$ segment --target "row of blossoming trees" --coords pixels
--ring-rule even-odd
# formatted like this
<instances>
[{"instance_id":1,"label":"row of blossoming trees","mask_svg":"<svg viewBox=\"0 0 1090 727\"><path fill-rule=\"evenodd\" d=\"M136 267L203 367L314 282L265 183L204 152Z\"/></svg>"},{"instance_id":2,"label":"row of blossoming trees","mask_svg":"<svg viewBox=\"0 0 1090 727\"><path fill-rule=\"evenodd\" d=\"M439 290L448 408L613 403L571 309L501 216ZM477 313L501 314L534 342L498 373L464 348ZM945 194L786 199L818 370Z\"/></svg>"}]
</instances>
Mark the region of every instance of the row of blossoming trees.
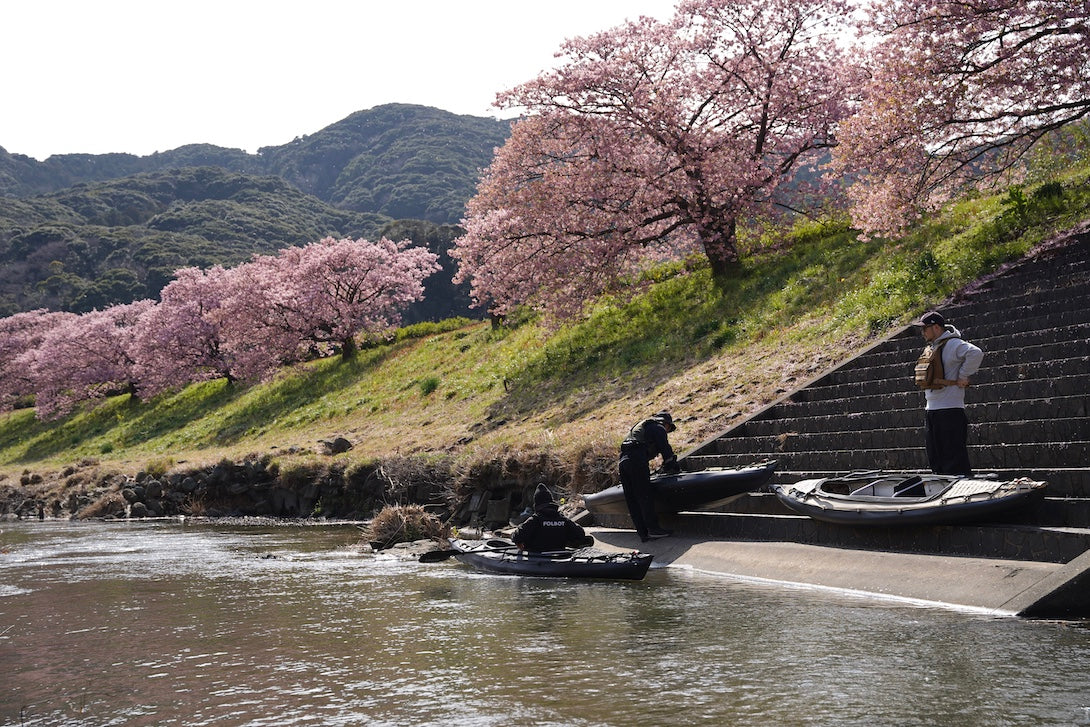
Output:
<instances>
[{"instance_id":1,"label":"row of blossoming trees","mask_svg":"<svg viewBox=\"0 0 1090 727\"><path fill-rule=\"evenodd\" d=\"M627 286L647 260L701 251L715 276L728 276L739 256L738 226L782 212L821 215L815 203L844 203L863 232L896 235L920 213L985 180L1019 170L1023 157L1043 137L1090 116L1090 7L1086 0L681 0L668 20L644 18L563 44L558 67L498 96L497 104L522 115L482 179L451 253L460 263L455 282L470 282L476 303L499 315L527 305L558 319L578 316L600 294ZM0 321L0 407L33 393L42 416L61 414L79 400L127 389L141 397L208 377L255 379L285 363L338 348L350 353L354 334L392 324L400 307L420 294L420 280L435 268L435 255L390 244L328 240L232 269L182 270L157 303L144 301L82 316L38 311Z\"/></svg>"},{"instance_id":2,"label":"row of blossoming trees","mask_svg":"<svg viewBox=\"0 0 1090 727\"><path fill-rule=\"evenodd\" d=\"M559 67L499 95L495 105L522 113L468 206L464 234L452 252L460 261L459 280L471 282L473 298L499 315L526 304L562 318L580 314L586 301L625 284L650 254L703 252L716 276L728 276L739 255L736 233L740 224L786 212L820 215L814 201L846 203L856 226L867 233L897 235L919 214L997 175L1019 171L1024 155L1045 136L1090 115L1090 5L1084 0L680 0L671 19L643 18L596 34L567 41L559 51Z\"/></svg>"},{"instance_id":3,"label":"row of blossoming trees","mask_svg":"<svg viewBox=\"0 0 1090 727\"><path fill-rule=\"evenodd\" d=\"M439 269L436 254L403 242L327 238L305 246L285 249L275 256L259 256L235 268L182 268L156 301L145 300L82 314L36 310L0 319L0 411L33 398L39 418L50 419L65 415L81 402L127 391L142 399L198 381L219 378L235 381L257 381L289 363L338 352L347 357L354 355L357 335L379 333L398 323L403 309L423 296L423 279Z\"/></svg>"}]
</instances>

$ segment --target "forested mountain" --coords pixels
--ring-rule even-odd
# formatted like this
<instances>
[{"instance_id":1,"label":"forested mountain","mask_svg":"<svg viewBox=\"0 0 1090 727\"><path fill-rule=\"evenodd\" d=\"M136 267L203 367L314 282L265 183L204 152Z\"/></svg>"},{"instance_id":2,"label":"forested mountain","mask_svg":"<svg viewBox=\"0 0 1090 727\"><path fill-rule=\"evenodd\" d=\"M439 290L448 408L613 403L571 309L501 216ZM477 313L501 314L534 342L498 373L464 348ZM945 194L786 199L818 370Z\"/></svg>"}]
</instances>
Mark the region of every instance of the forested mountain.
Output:
<instances>
[{"instance_id":1,"label":"forested mountain","mask_svg":"<svg viewBox=\"0 0 1090 727\"><path fill-rule=\"evenodd\" d=\"M0 205L0 315L39 307L79 312L156 296L180 266L236 265L257 253L272 253L286 246L307 244L328 235L340 237L375 237L390 219L383 216L340 210L298 190L280 178L236 174L213 167L189 167L92 184L80 184L60 192L23 199L6 199Z\"/></svg>"},{"instance_id":2,"label":"forested mountain","mask_svg":"<svg viewBox=\"0 0 1090 727\"><path fill-rule=\"evenodd\" d=\"M463 216L464 204L475 192L480 171L491 162L494 149L502 145L508 136L510 122L469 116L460 116L430 108L411 105L393 104L355 113L317 133L281 146L260 148L259 154L266 163L266 172L283 177L297 187L340 208L384 214L394 218L422 219L441 224L458 224Z\"/></svg>"},{"instance_id":3,"label":"forested mountain","mask_svg":"<svg viewBox=\"0 0 1090 727\"><path fill-rule=\"evenodd\" d=\"M143 298L154 298L180 266L234 265L255 255L316 241L326 236L409 239L438 253L445 269L426 280L427 298L407 312L407 322L468 314L467 291L452 284L453 264L446 252L457 233L465 202L474 194L479 172L506 138L510 122L458 115L423 106L392 104L354 114L314 134L254 154L199 143L143 157L125 154L56 155L43 162L0 149L0 316L40 307L80 312Z\"/></svg>"},{"instance_id":4,"label":"forested mountain","mask_svg":"<svg viewBox=\"0 0 1090 727\"><path fill-rule=\"evenodd\" d=\"M76 184L110 180L139 174L193 166L215 166L236 173L279 176L301 190L342 209L380 214L394 218L422 219L441 224L457 224L462 218L464 202L474 193L479 170L489 165L494 149L506 140L511 122L487 118L457 115L430 107L404 104L389 104L358 112L317 132L282 145L261 148L257 154L205 144L195 144L142 157L128 154L57 154L42 162L0 149L0 196L23 198L60 191Z\"/></svg>"}]
</instances>

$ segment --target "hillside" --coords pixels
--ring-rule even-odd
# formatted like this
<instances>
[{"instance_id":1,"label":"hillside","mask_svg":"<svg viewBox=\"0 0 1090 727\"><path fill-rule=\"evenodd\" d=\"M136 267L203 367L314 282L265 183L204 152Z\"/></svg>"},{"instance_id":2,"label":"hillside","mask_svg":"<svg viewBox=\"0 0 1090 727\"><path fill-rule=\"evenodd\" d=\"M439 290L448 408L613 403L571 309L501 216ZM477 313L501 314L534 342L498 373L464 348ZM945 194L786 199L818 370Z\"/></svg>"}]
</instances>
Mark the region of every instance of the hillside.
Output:
<instances>
[{"instance_id":1,"label":"hillside","mask_svg":"<svg viewBox=\"0 0 1090 727\"><path fill-rule=\"evenodd\" d=\"M475 192L480 171L491 163L494 149L504 144L509 132L509 121L457 115L427 107L402 104L390 104L354 114L315 133L280 146L259 149L267 173L279 175L302 190L342 209L380 214L399 219L421 219L440 224L458 224L463 216L465 203Z\"/></svg>"},{"instance_id":2,"label":"hillside","mask_svg":"<svg viewBox=\"0 0 1090 727\"><path fill-rule=\"evenodd\" d=\"M493 148L503 143L509 123L454 114L422 106L392 104L354 114L322 130L280 146L262 148L257 155L198 143L144 157L122 154L53 156L43 162L0 150L0 316L38 307L79 312L156 296L180 266L236 265L256 254L269 254L287 246L308 244L326 236L409 239L437 253L445 269L426 280L426 298L406 312L406 323L472 314L466 286L453 286L454 262L445 254L458 233L464 205L474 192L479 170L490 162Z\"/></svg>"},{"instance_id":3,"label":"hillside","mask_svg":"<svg viewBox=\"0 0 1090 727\"><path fill-rule=\"evenodd\" d=\"M490 164L494 148L503 144L509 132L510 121L452 114L435 108L406 104L388 104L355 113L316 132L278 146L262 147L257 154L198 143L142 157L129 154L57 154L42 162L0 148L0 197L29 198L66 189L73 186L183 168L213 166L236 174L278 176L299 189L339 209L394 218L422 219L438 224L457 224L462 218L464 204L475 191L479 170Z\"/></svg>"},{"instance_id":4,"label":"hillside","mask_svg":"<svg viewBox=\"0 0 1090 727\"><path fill-rule=\"evenodd\" d=\"M363 350L356 361L322 360L284 372L274 381L247 389L213 381L142 404L123 396L59 422L39 423L28 410L0 417L0 467L12 481L37 471L59 471L79 461L123 469L187 467L256 455L270 456L282 468L337 461L346 466L378 461L397 477L398 467L422 471L452 461L474 481L544 477L581 491L613 483L616 445L633 422L664 406L674 412L680 428L671 438L680 451L694 447L944 298L1028 249L1090 218L1090 188L1085 168L1072 171L1062 182L1004 196L966 200L933 217L902 242L861 241L843 227L802 226L786 238L754 240L736 278L721 286L712 285L706 266L675 264L658 271L652 291L630 301L603 301L588 321L552 333L527 320L496 329L485 323L424 324L404 330L396 342ZM324 455L318 440L349 439L354 448L333 460Z\"/></svg>"},{"instance_id":5,"label":"hillside","mask_svg":"<svg viewBox=\"0 0 1090 727\"><path fill-rule=\"evenodd\" d=\"M390 219L380 215L340 210L298 190L277 177L237 174L213 167L192 167L141 174L107 182L80 184L59 192L18 200L6 200L0 207L0 315L38 307L79 312L156 296L181 266L235 265L259 253L272 253L286 246L307 244L328 235L343 237L375 237Z\"/></svg>"}]
</instances>

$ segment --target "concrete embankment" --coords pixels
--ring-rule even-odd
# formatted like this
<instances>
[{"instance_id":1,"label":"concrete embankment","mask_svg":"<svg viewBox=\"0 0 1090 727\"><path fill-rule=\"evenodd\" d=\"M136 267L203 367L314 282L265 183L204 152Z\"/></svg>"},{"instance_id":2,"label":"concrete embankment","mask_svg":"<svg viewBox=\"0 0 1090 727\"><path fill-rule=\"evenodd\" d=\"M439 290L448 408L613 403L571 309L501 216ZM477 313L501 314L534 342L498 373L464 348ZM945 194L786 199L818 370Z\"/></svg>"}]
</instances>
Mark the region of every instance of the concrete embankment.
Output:
<instances>
[{"instance_id":1,"label":"concrete embankment","mask_svg":"<svg viewBox=\"0 0 1090 727\"><path fill-rule=\"evenodd\" d=\"M1036 617L1084 617L1090 599L1090 552L1066 564L1028 561L855 550L788 542L761 542L710 540L676 536L642 544L632 530L605 528L588 529L602 547L653 553L657 566L687 567L714 574L778 584L824 588L887 599L978 610L996 614Z\"/></svg>"},{"instance_id":2,"label":"concrete embankment","mask_svg":"<svg viewBox=\"0 0 1090 727\"><path fill-rule=\"evenodd\" d=\"M739 577L831 588L1023 616L1090 619L1090 360L1087 347L1090 331L1090 228L1085 223L1035 248L1029 255L970 285L935 307L987 353L967 395L971 462L976 470L1006 480L1024 477L1049 483L1043 500L981 521L883 528L841 526L804 517L783 505L767 487L705 512L660 513L660 522L682 536L641 545L630 530L601 531L603 542L652 552L660 564L682 565ZM681 457L685 471L746 466L762 460L777 460L772 485L842 475L851 471L921 472L927 461L923 430L923 397L910 376L923 343L917 331L908 327L852 356ZM595 516L595 524L608 528L631 528L627 517Z\"/></svg>"}]
</instances>

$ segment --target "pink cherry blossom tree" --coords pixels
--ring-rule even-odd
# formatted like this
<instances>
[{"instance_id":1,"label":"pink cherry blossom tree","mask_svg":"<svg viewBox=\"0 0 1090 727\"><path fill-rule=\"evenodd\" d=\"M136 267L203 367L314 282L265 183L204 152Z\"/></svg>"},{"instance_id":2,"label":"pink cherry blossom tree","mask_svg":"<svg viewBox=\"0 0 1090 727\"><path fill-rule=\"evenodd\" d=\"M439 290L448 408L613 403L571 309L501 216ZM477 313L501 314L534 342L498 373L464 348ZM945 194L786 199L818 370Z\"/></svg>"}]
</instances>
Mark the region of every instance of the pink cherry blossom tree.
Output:
<instances>
[{"instance_id":1,"label":"pink cherry blossom tree","mask_svg":"<svg viewBox=\"0 0 1090 727\"><path fill-rule=\"evenodd\" d=\"M645 251L703 249L716 275L726 275L737 256L736 227L747 215L789 205L795 177L832 144L831 128L845 114L846 65L835 37L846 21L847 5L839 0L683 0L670 23L643 18L606 32L565 42L559 54L566 61L558 68L499 96L497 106L527 110L493 160L467 209L466 232L450 253L460 261L457 281L471 281L474 299L499 314L526 302L568 316L635 267Z\"/></svg>"},{"instance_id":2,"label":"pink cherry blossom tree","mask_svg":"<svg viewBox=\"0 0 1090 727\"><path fill-rule=\"evenodd\" d=\"M859 176L850 193L855 221L866 231L896 234L922 210L948 199L952 194L1016 169L1026 152L1045 135L1090 114L1090 11L1086 2L1069 0L882 0L876 3L867 28L876 40L866 58L869 76L858 112L840 126L835 161L841 171Z\"/></svg>"},{"instance_id":3,"label":"pink cherry blossom tree","mask_svg":"<svg viewBox=\"0 0 1090 727\"><path fill-rule=\"evenodd\" d=\"M42 419L54 419L68 414L80 403L116 394L136 392L134 362L130 352L131 332L142 316L155 307L154 301L145 300L65 318L45 334L39 344L22 359L33 372L37 416Z\"/></svg>"},{"instance_id":4,"label":"pink cherry blossom tree","mask_svg":"<svg viewBox=\"0 0 1090 727\"><path fill-rule=\"evenodd\" d=\"M286 249L276 256L260 256L235 268L183 268L161 293L161 302L144 301L80 315L32 311L0 320L0 405L9 407L19 398L34 394L39 418L55 418L69 413L79 402L127 391L144 398L205 379L226 378L228 382L257 380L308 355L327 354L336 347L349 357L356 349L355 336L362 332L377 334L400 322L401 311L424 295L423 280L439 268L436 254L404 242L326 239L303 247Z\"/></svg>"},{"instance_id":5,"label":"pink cherry blossom tree","mask_svg":"<svg viewBox=\"0 0 1090 727\"><path fill-rule=\"evenodd\" d=\"M326 355L336 348L349 357L356 349L355 336L362 331L375 333L398 323L402 309L423 296L422 280L439 268L435 254L405 242L327 239L301 247L288 248L273 256L256 256L252 261L228 270L218 266L205 270L188 268L177 271L175 280L162 291L160 306L142 319L134 340L140 394L148 396L204 379L225 378L229 381L253 381L266 377L282 366L315 355Z\"/></svg>"},{"instance_id":6,"label":"pink cherry blossom tree","mask_svg":"<svg viewBox=\"0 0 1090 727\"><path fill-rule=\"evenodd\" d=\"M134 331L132 344L140 396L145 398L198 381L223 378L233 381L244 377L239 371L225 332L224 301L230 296L232 287L232 272L220 266L215 266L207 270L184 268L175 272L175 279L162 290L159 305L144 316Z\"/></svg>"},{"instance_id":7,"label":"pink cherry blossom tree","mask_svg":"<svg viewBox=\"0 0 1090 727\"><path fill-rule=\"evenodd\" d=\"M0 319L0 411L8 411L19 401L30 397L34 391L34 382L32 360L28 358L28 353L35 351L49 331L70 319L76 318L76 313L54 312L40 309L21 313Z\"/></svg>"},{"instance_id":8,"label":"pink cherry blossom tree","mask_svg":"<svg viewBox=\"0 0 1090 727\"><path fill-rule=\"evenodd\" d=\"M312 353L323 354L338 349L346 359L356 352L355 338L359 333L376 334L398 324L403 310L424 296L423 280L440 269L437 255L421 247L412 247L409 240L394 242L384 238L374 242L363 239L336 239L330 237L305 246L285 249L276 256L264 256L243 267L253 289L261 291L261 317L270 334L301 345Z\"/></svg>"}]
</instances>

